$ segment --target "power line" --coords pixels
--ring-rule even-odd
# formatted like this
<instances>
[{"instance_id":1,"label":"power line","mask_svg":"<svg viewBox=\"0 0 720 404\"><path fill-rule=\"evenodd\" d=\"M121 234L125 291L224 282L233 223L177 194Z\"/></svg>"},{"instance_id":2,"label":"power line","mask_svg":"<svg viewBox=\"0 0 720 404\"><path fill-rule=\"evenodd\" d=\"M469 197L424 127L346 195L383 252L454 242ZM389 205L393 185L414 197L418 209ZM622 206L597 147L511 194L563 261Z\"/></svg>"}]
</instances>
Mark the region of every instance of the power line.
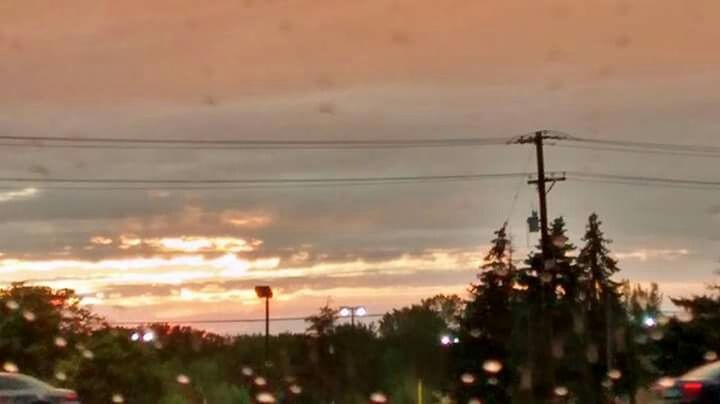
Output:
<instances>
[{"instance_id":1,"label":"power line","mask_svg":"<svg viewBox=\"0 0 720 404\"><path fill-rule=\"evenodd\" d=\"M567 141L623 148L647 150L695 153L720 153L720 146L706 145L668 144L670 143L645 142L607 139L594 139L574 136L560 131L550 131L548 132L564 136Z\"/></svg>"},{"instance_id":2,"label":"power line","mask_svg":"<svg viewBox=\"0 0 720 404\"><path fill-rule=\"evenodd\" d=\"M614 183L632 185L645 185L675 187L691 187L694 189L720 189L720 181L716 181L689 179L641 176L623 175L579 172L568 172L567 175L572 179L584 181L589 180L600 182Z\"/></svg>"},{"instance_id":3,"label":"power line","mask_svg":"<svg viewBox=\"0 0 720 404\"><path fill-rule=\"evenodd\" d=\"M216 185L250 186L323 185L337 186L371 184L392 184L426 182L444 182L467 181L527 177L527 173L499 173L497 174L474 174L411 176L354 177L322 178L286 178L222 179L152 179L130 178L108 178L104 179L90 178L58 178L0 177L0 182L38 184L112 184L161 185L165 186L182 185L199 186L191 189L216 189L203 184ZM72 190L91 189L88 187L79 187Z\"/></svg>"},{"instance_id":4,"label":"power line","mask_svg":"<svg viewBox=\"0 0 720 404\"><path fill-rule=\"evenodd\" d=\"M602 151L639 154L656 155L663 155L685 157L712 158L720 158L720 153L706 152L688 152L664 150L642 149L637 149L616 147L604 146L582 145L572 145L553 143L549 143L549 145L559 148L574 149L581 150Z\"/></svg>"},{"instance_id":5,"label":"power line","mask_svg":"<svg viewBox=\"0 0 720 404\"><path fill-rule=\"evenodd\" d=\"M0 146L9 147L75 148L86 149L199 149L208 148L212 150L267 149L361 149L388 148L421 148L444 147L508 145L513 137L496 137L488 138L478 137L456 138L400 139L359 139L337 140L309 140L305 139L295 140L286 139L282 140L265 140L251 139L247 140L231 139L155 139L122 137L28 136L0 135Z\"/></svg>"},{"instance_id":6,"label":"power line","mask_svg":"<svg viewBox=\"0 0 720 404\"><path fill-rule=\"evenodd\" d=\"M171 324L221 324L244 323L265 323L266 319L264 318L237 318L233 319L218 319L196 320L168 320L156 319L148 321L139 320L137 321L118 321L110 322L110 324L117 325L130 325L153 324L160 324L164 323ZM269 319L270 322L285 322L304 321L310 316L305 316L303 317L278 317ZM384 314L368 314L361 317L363 318L379 318L384 316Z\"/></svg>"}]
</instances>

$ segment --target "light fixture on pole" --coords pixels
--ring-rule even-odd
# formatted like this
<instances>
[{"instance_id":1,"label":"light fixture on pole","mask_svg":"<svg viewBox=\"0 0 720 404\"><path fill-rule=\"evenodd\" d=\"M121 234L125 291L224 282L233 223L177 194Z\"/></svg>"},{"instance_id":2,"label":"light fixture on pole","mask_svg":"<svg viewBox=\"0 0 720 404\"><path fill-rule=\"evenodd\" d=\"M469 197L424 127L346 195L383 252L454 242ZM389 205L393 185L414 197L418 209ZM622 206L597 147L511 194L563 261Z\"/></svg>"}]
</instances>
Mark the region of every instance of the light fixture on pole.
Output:
<instances>
[{"instance_id":1,"label":"light fixture on pole","mask_svg":"<svg viewBox=\"0 0 720 404\"><path fill-rule=\"evenodd\" d=\"M340 317L345 318L351 318L351 325L354 326L356 317L363 317L368 314L367 309L363 306L356 306L354 307L344 306L340 308L338 313Z\"/></svg>"},{"instance_id":2,"label":"light fixture on pole","mask_svg":"<svg viewBox=\"0 0 720 404\"><path fill-rule=\"evenodd\" d=\"M255 291L258 298L265 298L265 363L267 367L269 357L269 301L273 296L272 290L270 286L256 286Z\"/></svg>"}]
</instances>

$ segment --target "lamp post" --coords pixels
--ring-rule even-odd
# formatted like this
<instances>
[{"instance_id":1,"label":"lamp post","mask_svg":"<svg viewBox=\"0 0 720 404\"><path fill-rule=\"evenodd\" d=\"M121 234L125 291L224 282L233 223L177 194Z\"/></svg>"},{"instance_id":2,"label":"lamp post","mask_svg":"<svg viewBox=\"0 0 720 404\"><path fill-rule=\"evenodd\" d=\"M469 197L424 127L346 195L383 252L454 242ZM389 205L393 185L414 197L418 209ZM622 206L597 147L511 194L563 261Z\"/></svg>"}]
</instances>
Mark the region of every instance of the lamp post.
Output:
<instances>
[{"instance_id":1,"label":"lamp post","mask_svg":"<svg viewBox=\"0 0 720 404\"><path fill-rule=\"evenodd\" d=\"M267 366L269 358L269 301L273 296L272 290L270 286L256 286L255 291L258 298L265 298L265 365Z\"/></svg>"},{"instance_id":2,"label":"lamp post","mask_svg":"<svg viewBox=\"0 0 720 404\"><path fill-rule=\"evenodd\" d=\"M363 306L354 306L356 307L342 306L339 311L339 316L345 318L350 317L351 321L351 326L355 327L355 317L362 317L367 315L367 309Z\"/></svg>"}]
</instances>

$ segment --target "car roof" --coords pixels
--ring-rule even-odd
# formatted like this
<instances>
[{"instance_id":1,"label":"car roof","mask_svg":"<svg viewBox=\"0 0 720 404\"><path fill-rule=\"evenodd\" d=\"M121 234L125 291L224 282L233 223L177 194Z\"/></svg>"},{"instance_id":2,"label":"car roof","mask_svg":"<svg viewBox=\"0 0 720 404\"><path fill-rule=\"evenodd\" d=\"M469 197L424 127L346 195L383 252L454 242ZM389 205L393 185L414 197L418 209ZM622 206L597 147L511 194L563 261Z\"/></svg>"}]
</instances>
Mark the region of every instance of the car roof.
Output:
<instances>
[{"instance_id":1,"label":"car roof","mask_svg":"<svg viewBox=\"0 0 720 404\"><path fill-rule=\"evenodd\" d=\"M692 370L681 377L680 379L687 380L696 380L700 381L707 380L720 379L720 361L718 361L704 366L702 366Z\"/></svg>"},{"instance_id":2,"label":"car roof","mask_svg":"<svg viewBox=\"0 0 720 404\"><path fill-rule=\"evenodd\" d=\"M24 382L31 385L36 388L49 389L54 389L54 387L46 383L31 376L23 374L15 373L0 372L0 378L10 379L17 380Z\"/></svg>"}]
</instances>

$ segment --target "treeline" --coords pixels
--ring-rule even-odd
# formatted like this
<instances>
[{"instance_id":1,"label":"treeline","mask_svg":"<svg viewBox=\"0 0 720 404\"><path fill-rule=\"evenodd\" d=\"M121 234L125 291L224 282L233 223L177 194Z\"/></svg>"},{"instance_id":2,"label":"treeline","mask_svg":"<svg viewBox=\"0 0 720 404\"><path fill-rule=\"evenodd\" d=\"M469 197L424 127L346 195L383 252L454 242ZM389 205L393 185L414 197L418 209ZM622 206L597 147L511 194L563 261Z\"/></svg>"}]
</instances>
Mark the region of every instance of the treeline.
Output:
<instances>
[{"instance_id":1,"label":"treeline","mask_svg":"<svg viewBox=\"0 0 720 404\"><path fill-rule=\"evenodd\" d=\"M62 387L75 388L86 403L116 402L157 404L194 403L225 404L264 402L353 404L385 399L393 403L415 403L421 393L425 403L533 403L558 402L603 403L614 397L625 397L629 401L661 376L680 374L704 362L717 360L720 338L720 289L711 286L707 295L672 300L683 311L671 318L660 312L662 298L656 284L645 289L620 281L620 270L596 215L590 216L579 248L568 240L563 219L554 220L545 257L536 252L518 262L505 229L499 229L466 297L440 295L386 314L378 323L353 325L339 321L337 309L325 306L307 320L307 333L272 336L269 359L266 363L262 336L222 336L187 327L156 324L139 329L113 328L80 304L80 298L71 291L15 284L0 291L0 362L6 371L20 371Z\"/></svg>"}]
</instances>

